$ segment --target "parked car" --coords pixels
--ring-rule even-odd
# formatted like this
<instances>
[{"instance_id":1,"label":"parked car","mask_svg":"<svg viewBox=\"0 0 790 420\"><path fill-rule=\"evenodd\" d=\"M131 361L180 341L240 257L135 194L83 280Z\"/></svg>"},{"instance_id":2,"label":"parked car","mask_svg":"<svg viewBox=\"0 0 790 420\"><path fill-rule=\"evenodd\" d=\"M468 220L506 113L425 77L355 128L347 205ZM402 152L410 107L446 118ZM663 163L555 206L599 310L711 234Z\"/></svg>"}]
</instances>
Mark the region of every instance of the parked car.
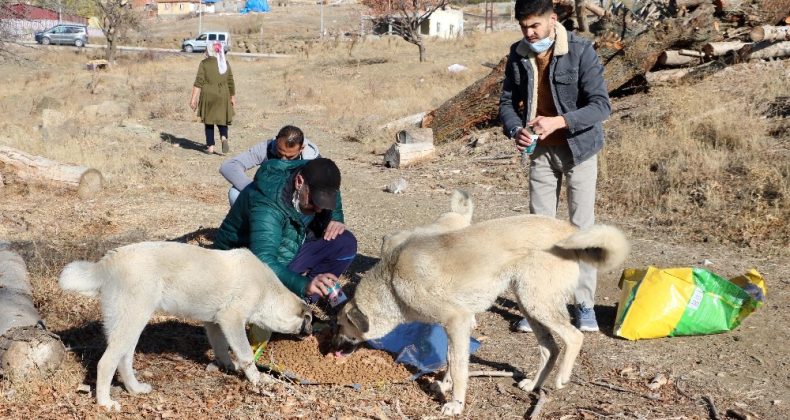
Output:
<instances>
[{"instance_id":1,"label":"parked car","mask_svg":"<svg viewBox=\"0 0 790 420\"><path fill-rule=\"evenodd\" d=\"M35 41L41 44L47 45L52 44L62 44L73 45L77 47L82 47L88 43L88 31L86 25L68 24L59 24L47 30L35 33Z\"/></svg>"},{"instance_id":2,"label":"parked car","mask_svg":"<svg viewBox=\"0 0 790 420\"><path fill-rule=\"evenodd\" d=\"M230 50L230 33L226 32L205 32L193 39L187 39L183 40L181 49L185 52L191 53L192 52L198 52L205 51L208 43L219 42L222 44L226 53Z\"/></svg>"}]
</instances>

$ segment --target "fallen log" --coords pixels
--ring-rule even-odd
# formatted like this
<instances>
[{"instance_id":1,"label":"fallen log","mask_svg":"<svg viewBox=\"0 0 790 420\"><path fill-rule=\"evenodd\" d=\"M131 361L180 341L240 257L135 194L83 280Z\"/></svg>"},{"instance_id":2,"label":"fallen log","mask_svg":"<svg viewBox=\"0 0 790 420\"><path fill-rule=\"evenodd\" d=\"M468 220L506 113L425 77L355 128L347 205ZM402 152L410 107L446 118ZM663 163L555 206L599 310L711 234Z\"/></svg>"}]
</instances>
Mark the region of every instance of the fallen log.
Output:
<instances>
[{"instance_id":1,"label":"fallen log","mask_svg":"<svg viewBox=\"0 0 790 420\"><path fill-rule=\"evenodd\" d=\"M645 73L645 79L649 86L653 87L692 80L697 80L714 73L726 67L726 64L715 61L693 67L664 70Z\"/></svg>"},{"instance_id":2,"label":"fallen log","mask_svg":"<svg viewBox=\"0 0 790 420\"><path fill-rule=\"evenodd\" d=\"M743 9L741 9L743 1L741 0L714 0L714 4L716 7L717 11L722 12L739 12Z\"/></svg>"},{"instance_id":3,"label":"fallen log","mask_svg":"<svg viewBox=\"0 0 790 420\"><path fill-rule=\"evenodd\" d=\"M749 44L738 50L738 55L742 60L751 59L758 59L779 58L790 57L790 40L776 43L764 42Z\"/></svg>"},{"instance_id":4,"label":"fallen log","mask_svg":"<svg viewBox=\"0 0 790 420\"><path fill-rule=\"evenodd\" d=\"M435 145L448 141L461 138L480 125L487 125L498 120L498 102L501 95L502 85L507 58L505 56L490 73L445 102L438 108L429 112L423 120L421 126L425 128L432 128Z\"/></svg>"},{"instance_id":5,"label":"fallen log","mask_svg":"<svg viewBox=\"0 0 790 420\"><path fill-rule=\"evenodd\" d=\"M605 79L611 94L626 93L631 86L636 85L655 64L662 53L676 45L682 44L689 49L693 49L710 39L714 30L713 23L713 6L709 4L702 4L686 17L668 19L658 22L644 32L632 32L628 30L626 20L621 17L619 21L615 17L605 23L604 31L620 34L625 33L621 40L622 49L611 48L607 44L596 49L605 69Z\"/></svg>"},{"instance_id":6,"label":"fallen log","mask_svg":"<svg viewBox=\"0 0 790 420\"><path fill-rule=\"evenodd\" d=\"M760 0L758 9L752 8L751 13L755 14L760 21L754 23L752 26L759 25L778 25L782 23L790 24L790 8L788 5L788 0ZM789 18L786 21L785 18Z\"/></svg>"},{"instance_id":7,"label":"fallen log","mask_svg":"<svg viewBox=\"0 0 790 420\"><path fill-rule=\"evenodd\" d=\"M17 253L7 250L0 250L0 376L13 381L24 381L34 376L47 377L59 368L65 355L65 348L57 335L51 333L46 330L40 316L35 308L24 260Z\"/></svg>"},{"instance_id":8,"label":"fallen log","mask_svg":"<svg viewBox=\"0 0 790 420\"><path fill-rule=\"evenodd\" d=\"M402 130L396 134L396 141L384 155L384 164L386 167L395 168L405 167L425 159L432 157L435 153L435 148L433 142L433 131L429 128L422 128L418 129Z\"/></svg>"},{"instance_id":9,"label":"fallen log","mask_svg":"<svg viewBox=\"0 0 790 420\"><path fill-rule=\"evenodd\" d=\"M80 197L87 198L100 191L103 185L103 178L100 172L96 169L54 161L40 156L35 156L7 146L0 146L0 163L4 164L20 180L37 182L54 183L77 189Z\"/></svg>"},{"instance_id":10,"label":"fallen log","mask_svg":"<svg viewBox=\"0 0 790 420\"><path fill-rule=\"evenodd\" d=\"M680 69L676 69L662 70L646 73L645 78L650 86L659 86L678 81L689 74L692 69L690 68L682 68Z\"/></svg>"},{"instance_id":11,"label":"fallen log","mask_svg":"<svg viewBox=\"0 0 790 420\"><path fill-rule=\"evenodd\" d=\"M712 0L675 0L675 3L678 8L685 8L698 6L704 4L710 4Z\"/></svg>"},{"instance_id":12,"label":"fallen log","mask_svg":"<svg viewBox=\"0 0 790 420\"><path fill-rule=\"evenodd\" d=\"M739 41L729 41L727 42L714 42L708 43L703 46L703 51L707 56L712 57L719 57L724 55L732 51L735 51L740 49L746 45L746 43Z\"/></svg>"},{"instance_id":13,"label":"fallen log","mask_svg":"<svg viewBox=\"0 0 790 420\"><path fill-rule=\"evenodd\" d=\"M779 41L790 40L790 26L773 26L763 25L765 26L756 27L751 30L750 35L751 40L755 42L764 41Z\"/></svg>"},{"instance_id":14,"label":"fallen log","mask_svg":"<svg viewBox=\"0 0 790 420\"><path fill-rule=\"evenodd\" d=\"M699 63L704 54L689 50L684 51L697 54L692 54L684 53L683 50L666 50L658 57L658 63L665 66L681 66L693 63Z\"/></svg>"},{"instance_id":15,"label":"fallen log","mask_svg":"<svg viewBox=\"0 0 790 420\"><path fill-rule=\"evenodd\" d=\"M596 42L596 51L604 68L604 77L610 94L626 93L632 84L644 85L644 76L656 63L660 54L678 44L690 49L698 48L711 37L713 30L713 4L702 4L686 17L669 19L659 22L645 31L641 29L631 30L623 26L628 26L627 16L613 16L601 19L598 23L603 23L603 27L599 33L606 42ZM463 138L476 128L499 125L498 114L498 102L501 95L502 83L506 61L506 57L488 74L426 115L420 126L433 129L435 143L439 144ZM617 34L626 34L622 38ZM611 35L615 39L607 39Z\"/></svg>"}]
</instances>

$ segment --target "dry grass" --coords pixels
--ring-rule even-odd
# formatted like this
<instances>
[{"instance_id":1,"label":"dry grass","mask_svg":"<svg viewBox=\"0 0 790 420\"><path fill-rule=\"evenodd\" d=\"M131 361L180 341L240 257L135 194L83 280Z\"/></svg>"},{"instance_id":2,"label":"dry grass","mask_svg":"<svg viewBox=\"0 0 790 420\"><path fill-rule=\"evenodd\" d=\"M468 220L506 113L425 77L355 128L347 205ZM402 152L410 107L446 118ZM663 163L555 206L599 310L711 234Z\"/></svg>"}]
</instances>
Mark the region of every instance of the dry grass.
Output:
<instances>
[{"instance_id":1,"label":"dry grass","mask_svg":"<svg viewBox=\"0 0 790 420\"><path fill-rule=\"evenodd\" d=\"M748 246L761 246L766 251L789 240L785 222L790 214L790 164L787 136L770 137L771 122L763 117L765 105L776 97L790 94L790 85L785 74L786 65L780 64L756 67L741 66L698 85L659 89L649 94L645 101L651 105L641 110L623 112L630 114L630 118L612 122L607 128L611 142L605 153L606 171L603 178L605 206L614 212L646 217L650 224L672 226L702 240L722 240ZM730 86L728 91L711 92L723 84Z\"/></svg>"},{"instance_id":2,"label":"dry grass","mask_svg":"<svg viewBox=\"0 0 790 420\"><path fill-rule=\"evenodd\" d=\"M106 250L126 243L173 238L205 228L216 228L227 211L226 184L216 171L222 158L193 151L203 143L202 127L186 104L201 54L174 56L122 55L113 70L93 74L84 70L84 62L99 52L78 53L54 49L23 51L33 64L3 65L2 82L17 89L0 89L0 143L49 158L99 168L108 180L106 189L93 200L80 200L73 191L51 186L8 183L0 189L0 238L8 238L28 263L38 308L52 329L87 349L72 351L63 369L51 379L15 387L0 381L0 415L101 417L90 396L75 393L76 386L94 379L93 369L103 347L97 301L61 293L56 286L57 274L67 262L77 259L97 260ZM316 41L316 7L298 6L288 13L311 11L302 26L282 18L285 12L245 17L210 17L203 23L207 28L226 19L234 24L234 35L255 38L262 23L267 45L293 54L287 59L252 61L230 56L238 88L238 114L231 128L232 154L270 136L284 124L296 124L343 168L351 221L365 254L375 255L381 234L431 218L437 206L445 206L445 191L459 186L476 192L479 220L525 211L525 180L514 159L475 159L509 154L513 149L496 128L480 133L481 143L475 150L460 144L441 145L437 160L410 170L382 170L379 156L392 140L392 132L377 128L395 119L436 107L490 70L480 64L499 61L519 33L472 34L460 40L427 42L428 63L418 63L416 47L396 38L345 40L339 36ZM678 86L616 101L616 112L606 125L608 145L602 155L598 214L624 225L642 225L650 237L665 243L706 240L755 247L769 254L787 250L790 164L787 132L776 128L776 119L762 119L766 103L790 93L787 61L778 64L741 66L693 86ZM206 339L193 324L154 320L144 334L134 368L151 373L156 392L141 398L119 393L128 415L146 417L164 416L173 405L182 417L259 417L268 412L316 416L338 414L374 417L384 401L396 409L381 411L391 417L435 415L439 401L416 385L403 388L366 390L265 388L274 398L252 394L241 377L204 371L209 358ZM470 389L470 417L505 417L529 404L528 399L476 382ZM506 334L510 320L488 312L480 318L496 323L506 344L488 347L486 360L504 360L524 338ZM579 386L554 414L582 415L568 408L621 397ZM591 341L612 354L670 348L669 342L627 344L602 336ZM197 23L183 20L145 35L164 44L179 41ZM354 29L353 9L326 7L337 28ZM86 107L106 103L126 104L125 111L102 118L86 114ZM410 181L410 191L401 195L383 194L377 187L402 177ZM693 400L683 406L665 402L676 414L697 415ZM63 120L42 128L44 110L60 111ZM658 262L688 261L684 248ZM466 72L451 75L445 69L456 62L470 68ZM734 344L726 337L715 341L727 355ZM711 341L683 342L704 351ZM537 358L521 359L513 366L532 366ZM614 372L623 367L607 360L606 370ZM144 127L142 133L129 129L133 123ZM582 359L595 357L596 350L585 353ZM635 241L635 248L644 247L645 241Z\"/></svg>"}]
</instances>

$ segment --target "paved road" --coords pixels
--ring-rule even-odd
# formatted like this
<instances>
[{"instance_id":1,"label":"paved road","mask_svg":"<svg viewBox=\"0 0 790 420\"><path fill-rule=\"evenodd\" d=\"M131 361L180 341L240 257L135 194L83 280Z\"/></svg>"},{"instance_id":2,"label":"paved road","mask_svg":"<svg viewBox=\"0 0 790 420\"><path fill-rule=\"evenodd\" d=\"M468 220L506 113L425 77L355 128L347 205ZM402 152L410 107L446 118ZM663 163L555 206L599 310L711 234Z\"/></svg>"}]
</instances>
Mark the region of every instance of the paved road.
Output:
<instances>
[{"instance_id":1,"label":"paved road","mask_svg":"<svg viewBox=\"0 0 790 420\"><path fill-rule=\"evenodd\" d=\"M128 46L117 46L118 51L145 52L149 51L154 52L191 55L199 53L188 53L184 52L179 49L155 48ZM264 53L246 53L230 51L226 54L230 56L253 58L286 58L291 56L286 54ZM78 47L66 45L53 45L47 46L41 45L33 41L19 41L20 44L34 46L40 48L67 48L74 49ZM85 48L104 48L107 46L103 44L86 44Z\"/></svg>"}]
</instances>

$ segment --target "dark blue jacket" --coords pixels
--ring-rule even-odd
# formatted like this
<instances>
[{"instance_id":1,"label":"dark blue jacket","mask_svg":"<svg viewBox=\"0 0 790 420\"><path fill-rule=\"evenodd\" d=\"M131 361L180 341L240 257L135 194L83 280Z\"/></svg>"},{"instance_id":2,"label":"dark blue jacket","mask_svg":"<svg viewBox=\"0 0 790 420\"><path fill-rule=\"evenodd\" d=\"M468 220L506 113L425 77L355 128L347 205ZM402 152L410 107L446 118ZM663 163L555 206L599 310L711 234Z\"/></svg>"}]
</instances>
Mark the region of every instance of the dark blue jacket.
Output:
<instances>
[{"instance_id":1,"label":"dark blue jacket","mask_svg":"<svg viewBox=\"0 0 790 420\"><path fill-rule=\"evenodd\" d=\"M590 41L568 32L559 24L555 24L556 36L553 55L549 68L550 86L555 107L559 115L564 117L568 126L567 141L576 165L593 156L602 149L604 141L602 122L610 115L611 107L603 75L604 69ZM526 44L525 39L511 45L500 102L499 114L505 134L509 135L514 128L526 126L526 121L535 118L537 106L536 95L537 87L535 55ZM518 107L523 100L524 110L519 114Z\"/></svg>"}]
</instances>

